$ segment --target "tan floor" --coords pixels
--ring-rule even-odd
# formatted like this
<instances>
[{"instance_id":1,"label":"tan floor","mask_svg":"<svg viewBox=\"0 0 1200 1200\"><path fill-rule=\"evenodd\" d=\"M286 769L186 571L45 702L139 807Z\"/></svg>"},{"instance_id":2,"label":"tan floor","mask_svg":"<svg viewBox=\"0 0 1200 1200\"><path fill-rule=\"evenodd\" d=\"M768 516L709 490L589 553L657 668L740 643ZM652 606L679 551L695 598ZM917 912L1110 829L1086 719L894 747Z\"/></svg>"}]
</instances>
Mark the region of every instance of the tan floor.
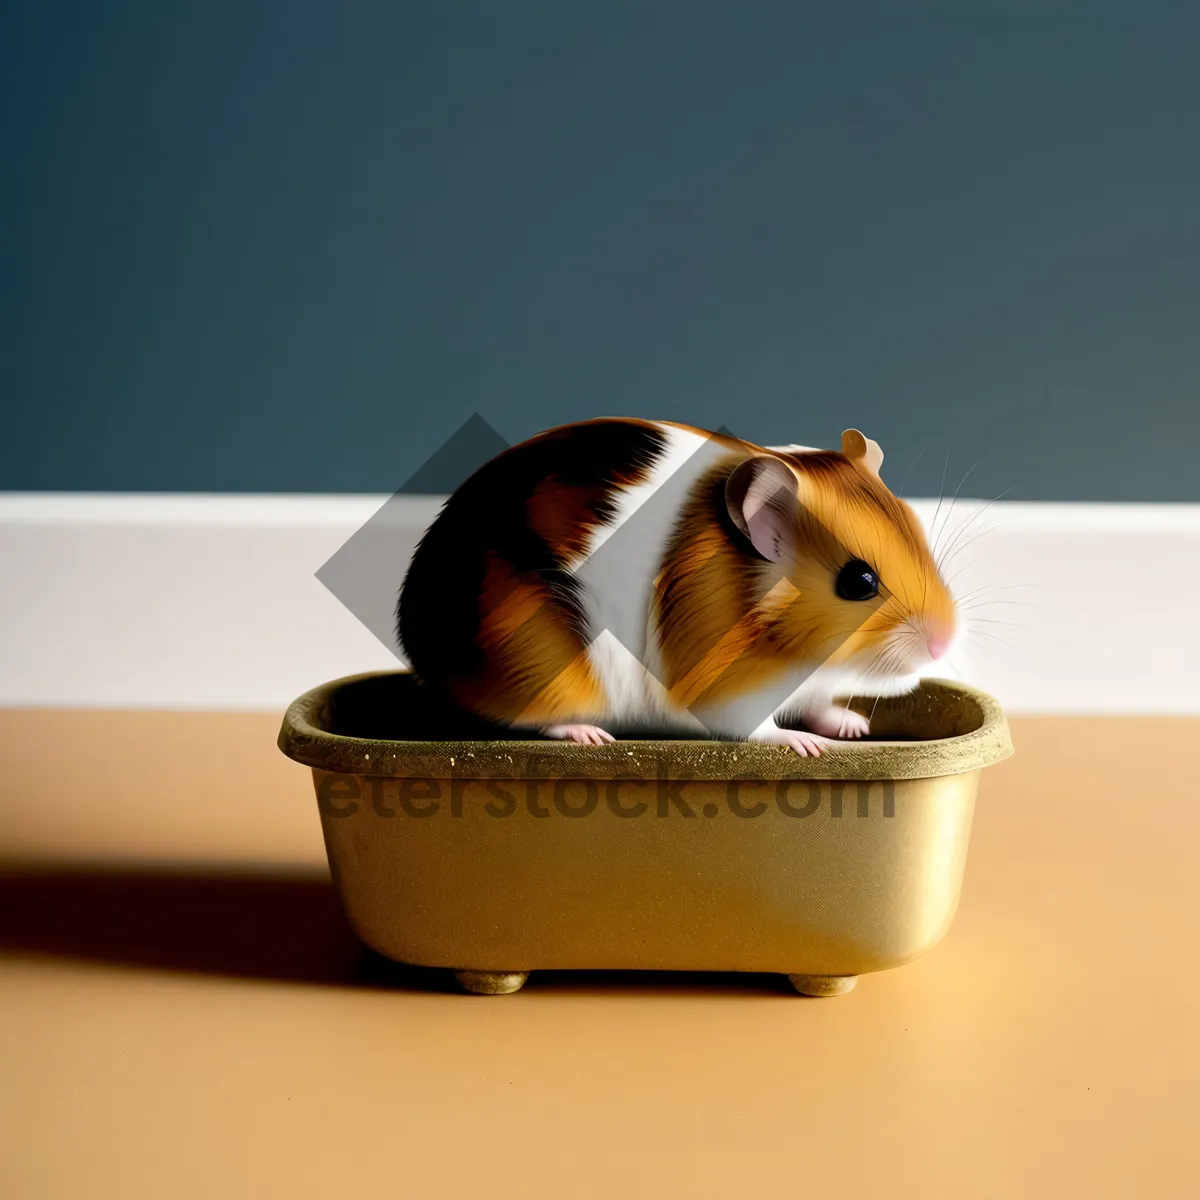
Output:
<instances>
[{"instance_id":1,"label":"tan floor","mask_svg":"<svg viewBox=\"0 0 1200 1200\"><path fill-rule=\"evenodd\" d=\"M1 840L8 859L57 858L56 869L7 868L0 887L7 955L0 992L0 1193L6 1197L221 1196L737 1197L796 1194L962 1197L1200 1196L1200 975L1194 963L1200 911L1200 800L1190 759L1200 722L1062 719L1013 722L1018 756L985 774L959 918L947 940L923 961L864 981L844 999L802 1000L769 978L537 976L513 998L444 994L437 973L391 972L364 960L342 924L326 877L308 774L273 751L276 720L262 716L0 712ZM115 871L85 865L94 859L193 864Z\"/></svg>"}]
</instances>

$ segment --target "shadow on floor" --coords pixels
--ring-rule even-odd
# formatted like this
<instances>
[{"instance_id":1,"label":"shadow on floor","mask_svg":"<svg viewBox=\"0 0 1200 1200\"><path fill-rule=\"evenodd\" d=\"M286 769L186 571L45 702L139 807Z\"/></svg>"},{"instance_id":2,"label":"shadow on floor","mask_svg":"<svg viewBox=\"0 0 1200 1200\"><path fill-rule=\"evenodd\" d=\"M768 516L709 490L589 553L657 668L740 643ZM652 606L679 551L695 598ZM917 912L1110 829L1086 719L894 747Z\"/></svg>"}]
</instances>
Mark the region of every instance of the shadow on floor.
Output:
<instances>
[{"instance_id":1,"label":"shadow on floor","mask_svg":"<svg viewBox=\"0 0 1200 1200\"><path fill-rule=\"evenodd\" d=\"M363 988L387 988L456 994L458 990L447 970L398 965L365 948L350 929L328 877L146 868L124 870L6 869L0 877L0 953L261 981ZM716 994L793 993L783 976L729 973L633 971L534 971L526 991L585 993L663 993L678 997Z\"/></svg>"}]
</instances>

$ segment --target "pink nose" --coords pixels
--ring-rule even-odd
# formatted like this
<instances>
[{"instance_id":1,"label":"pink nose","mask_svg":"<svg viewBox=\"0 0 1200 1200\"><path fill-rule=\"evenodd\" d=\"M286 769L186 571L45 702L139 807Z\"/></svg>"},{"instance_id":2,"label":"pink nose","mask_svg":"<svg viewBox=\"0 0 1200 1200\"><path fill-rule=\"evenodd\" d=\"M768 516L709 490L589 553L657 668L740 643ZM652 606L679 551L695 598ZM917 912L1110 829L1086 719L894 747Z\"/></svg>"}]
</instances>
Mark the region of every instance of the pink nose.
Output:
<instances>
[{"instance_id":1,"label":"pink nose","mask_svg":"<svg viewBox=\"0 0 1200 1200\"><path fill-rule=\"evenodd\" d=\"M931 658L935 660L943 656L949 648L951 640L949 637L941 636L931 637L927 639L927 647Z\"/></svg>"}]
</instances>

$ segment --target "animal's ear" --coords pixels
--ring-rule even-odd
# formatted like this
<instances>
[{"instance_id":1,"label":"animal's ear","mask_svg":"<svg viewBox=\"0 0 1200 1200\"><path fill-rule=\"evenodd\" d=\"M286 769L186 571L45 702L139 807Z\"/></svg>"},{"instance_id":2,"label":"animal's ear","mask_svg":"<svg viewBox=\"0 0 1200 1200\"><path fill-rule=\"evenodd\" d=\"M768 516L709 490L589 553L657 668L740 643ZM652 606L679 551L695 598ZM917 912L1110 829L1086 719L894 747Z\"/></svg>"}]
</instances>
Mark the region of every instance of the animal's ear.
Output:
<instances>
[{"instance_id":1,"label":"animal's ear","mask_svg":"<svg viewBox=\"0 0 1200 1200\"><path fill-rule=\"evenodd\" d=\"M877 443L867 438L857 429L846 429L842 436L842 453L858 470L878 478L884 455Z\"/></svg>"},{"instance_id":2,"label":"animal's ear","mask_svg":"<svg viewBox=\"0 0 1200 1200\"><path fill-rule=\"evenodd\" d=\"M772 456L761 455L748 458L737 466L727 478L725 492L726 504L731 519L763 558L775 562L789 556L798 503L798 480L796 474L781 460Z\"/></svg>"}]
</instances>

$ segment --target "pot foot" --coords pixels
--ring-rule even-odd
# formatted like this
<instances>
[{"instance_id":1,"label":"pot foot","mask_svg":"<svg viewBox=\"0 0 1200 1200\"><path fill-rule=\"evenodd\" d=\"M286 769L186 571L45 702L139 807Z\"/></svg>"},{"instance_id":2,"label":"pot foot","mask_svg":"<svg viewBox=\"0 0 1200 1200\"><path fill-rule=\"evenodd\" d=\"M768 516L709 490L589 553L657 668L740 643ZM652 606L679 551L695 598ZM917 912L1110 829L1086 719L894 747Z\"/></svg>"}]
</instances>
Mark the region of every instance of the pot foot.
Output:
<instances>
[{"instance_id":1,"label":"pot foot","mask_svg":"<svg viewBox=\"0 0 1200 1200\"><path fill-rule=\"evenodd\" d=\"M521 989L527 980L529 972L492 972L461 970L454 972L456 979L463 989L472 993L488 995L500 995L513 993Z\"/></svg>"},{"instance_id":2,"label":"pot foot","mask_svg":"<svg viewBox=\"0 0 1200 1200\"><path fill-rule=\"evenodd\" d=\"M858 978L853 975L837 976L821 975L791 974L787 977L797 992L806 996L825 997L843 995L854 989Z\"/></svg>"}]
</instances>

